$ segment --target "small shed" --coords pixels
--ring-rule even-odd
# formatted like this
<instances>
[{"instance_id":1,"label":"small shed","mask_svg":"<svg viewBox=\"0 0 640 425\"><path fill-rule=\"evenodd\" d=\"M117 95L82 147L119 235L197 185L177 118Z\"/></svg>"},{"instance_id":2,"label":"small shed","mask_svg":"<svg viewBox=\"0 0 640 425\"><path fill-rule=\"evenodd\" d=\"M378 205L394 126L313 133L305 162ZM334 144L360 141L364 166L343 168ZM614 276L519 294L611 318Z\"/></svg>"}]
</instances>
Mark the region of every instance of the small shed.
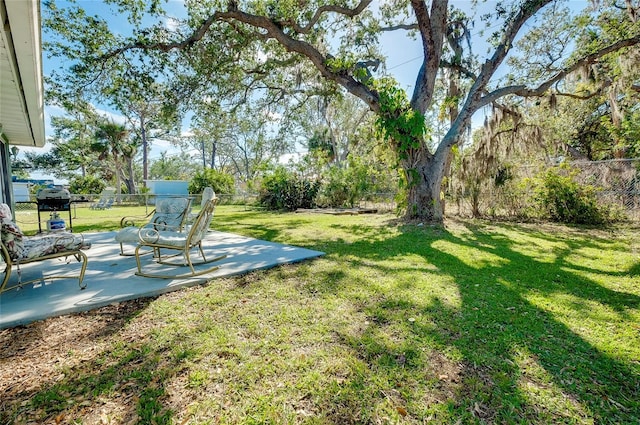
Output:
<instances>
[{"instance_id":1,"label":"small shed","mask_svg":"<svg viewBox=\"0 0 640 425\"><path fill-rule=\"evenodd\" d=\"M29 183L25 182L12 182L13 192L15 202L26 202L30 201Z\"/></svg>"}]
</instances>

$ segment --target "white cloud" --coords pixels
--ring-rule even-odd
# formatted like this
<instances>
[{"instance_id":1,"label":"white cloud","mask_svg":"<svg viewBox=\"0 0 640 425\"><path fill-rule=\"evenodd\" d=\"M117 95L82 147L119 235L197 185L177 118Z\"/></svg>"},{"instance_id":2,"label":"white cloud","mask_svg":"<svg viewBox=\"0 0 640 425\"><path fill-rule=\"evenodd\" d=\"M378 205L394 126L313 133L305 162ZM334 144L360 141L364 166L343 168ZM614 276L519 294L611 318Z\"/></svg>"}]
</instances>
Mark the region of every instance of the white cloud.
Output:
<instances>
[{"instance_id":1,"label":"white cloud","mask_svg":"<svg viewBox=\"0 0 640 425\"><path fill-rule=\"evenodd\" d=\"M177 30L180 24L180 22L177 18L171 17L169 17L165 20L164 24L165 28L172 32Z\"/></svg>"},{"instance_id":2,"label":"white cloud","mask_svg":"<svg viewBox=\"0 0 640 425\"><path fill-rule=\"evenodd\" d=\"M266 53L261 49L256 52L256 59L259 64L263 64L267 61L268 57L267 53Z\"/></svg>"},{"instance_id":3,"label":"white cloud","mask_svg":"<svg viewBox=\"0 0 640 425\"><path fill-rule=\"evenodd\" d=\"M169 141L162 139L153 139L152 144L153 147L162 148L174 148L174 145Z\"/></svg>"},{"instance_id":4,"label":"white cloud","mask_svg":"<svg viewBox=\"0 0 640 425\"><path fill-rule=\"evenodd\" d=\"M96 112L100 115L112 121L117 124L124 125L128 124L127 123L126 117L120 114L115 113L115 112L102 109L96 108Z\"/></svg>"},{"instance_id":5,"label":"white cloud","mask_svg":"<svg viewBox=\"0 0 640 425\"><path fill-rule=\"evenodd\" d=\"M292 163L296 163L300 162L306 153L307 152L294 152L296 153L291 153L285 154L279 157L278 162L280 164L286 165L287 164Z\"/></svg>"}]
</instances>

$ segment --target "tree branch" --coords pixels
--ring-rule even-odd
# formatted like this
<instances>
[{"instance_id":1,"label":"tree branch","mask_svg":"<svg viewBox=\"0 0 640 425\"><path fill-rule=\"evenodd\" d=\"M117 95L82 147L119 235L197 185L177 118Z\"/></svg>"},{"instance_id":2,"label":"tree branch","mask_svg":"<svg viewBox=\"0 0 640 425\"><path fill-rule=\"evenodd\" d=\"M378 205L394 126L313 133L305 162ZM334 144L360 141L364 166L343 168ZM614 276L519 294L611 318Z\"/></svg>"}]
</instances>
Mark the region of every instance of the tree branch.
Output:
<instances>
[{"instance_id":1,"label":"tree branch","mask_svg":"<svg viewBox=\"0 0 640 425\"><path fill-rule=\"evenodd\" d=\"M507 55L517 34L526 21L538 12L543 7L553 0L528 0L522 5L514 18L508 23L503 35L502 40L496 49L492 57L483 64L481 71L471 89L468 97L463 109L472 114L479 108L496 99L495 98L488 102L479 102L481 93L485 91L487 85L497 69Z\"/></svg>"},{"instance_id":2,"label":"tree branch","mask_svg":"<svg viewBox=\"0 0 640 425\"><path fill-rule=\"evenodd\" d=\"M489 93L480 99L478 103L480 108L494 101L499 98L510 94L514 94L523 97L538 97L544 95L553 84L563 79L572 72L583 66L594 63L599 59L608 54L619 50L623 48L633 46L640 43L640 35L621 40L586 56L576 61L571 65L558 72L552 77L535 88L528 88L524 85L515 85L501 88Z\"/></svg>"},{"instance_id":3,"label":"tree branch","mask_svg":"<svg viewBox=\"0 0 640 425\"><path fill-rule=\"evenodd\" d=\"M587 100L592 98L600 94L602 90L597 90L597 91L585 95L581 95L569 93L559 92L554 92L555 95L560 96L566 97L579 100Z\"/></svg>"},{"instance_id":4,"label":"tree branch","mask_svg":"<svg viewBox=\"0 0 640 425\"><path fill-rule=\"evenodd\" d=\"M640 12L640 7L636 6L634 6L631 0L625 0L625 6L619 5L616 0L612 3L615 8L626 11L633 23L637 22L638 16Z\"/></svg>"},{"instance_id":5,"label":"tree branch","mask_svg":"<svg viewBox=\"0 0 640 425\"><path fill-rule=\"evenodd\" d=\"M307 57L321 74L324 77L339 84L345 88L351 93L366 102L372 110L377 111L379 107L377 94L345 72L334 72L327 65L326 59L315 47L308 43L294 38L283 31L278 24L266 17L254 15L238 11L233 11L220 14L220 19L223 20L233 19L255 27L262 28L267 32L268 36L276 40L288 51L297 53Z\"/></svg>"},{"instance_id":6,"label":"tree branch","mask_svg":"<svg viewBox=\"0 0 640 425\"><path fill-rule=\"evenodd\" d=\"M227 12L216 11L210 16L187 38L181 41L162 43L154 43L134 42L112 51L102 56L102 61L115 57L127 51L139 49L146 50L155 50L166 52L173 50L184 50L202 39L210 29L214 22L219 21L226 22L230 24L234 21L243 23L266 31L262 35L266 38L276 39L287 51L297 53L309 59L320 73L324 77L341 85L351 93L364 101L374 112L379 109L378 94L345 72L334 71L329 68L325 57L313 45L295 38L285 32L280 23L276 22L265 16L253 15L239 10L235 7L230 7ZM331 11L341 13L350 16L354 16L361 12L366 6L370 4L371 0L362 0L354 10L335 6L324 6L318 9L313 19Z\"/></svg>"},{"instance_id":7,"label":"tree branch","mask_svg":"<svg viewBox=\"0 0 640 425\"><path fill-rule=\"evenodd\" d=\"M108 59L118 56L130 50L134 50L138 49L145 50L156 50L164 52L167 52L171 50L181 50L186 48L201 40L209 30L212 24L216 21L222 19L223 13L219 12L215 12L196 29L192 35L180 42L171 42L165 43L161 42L151 43L146 43L141 41L133 42L111 51L101 56L99 61L103 62Z\"/></svg>"},{"instance_id":8,"label":"tree branch","mask_svg":"<svg viewBox=\"0 0 640 425\"><path fill-rule=\"evenodd\" d=\"M323 14L332 12L344 15L349 17L353 17L358 15L370 4L372 0L361 0L359 4L353 9L348 8L335 5L324 5L318 8L312 18L305 26L301 26L294 22L282 22L282 24L286 25L293 29L297 32L303 34L308 34L313 27L320 19Z\"/></svg>"},{"instance_id":9,"label":"tree branch","mask_svg":"<svg viewBox=\"0 0 640 425\"><path fill-rule=\"evenodd\" d=\"M414 24L400 24L392 26L386 27L382 27L381 26L380 31L389 32L399 30L418 30L419 28L418 24L416 23L412 23Z\"/></svg>"},{"instance_id":10,"label":"tree branch","mask_svg":"<svg viewBox=\"0 0 640 425\"><path fill-rule=\"evenodd\" d=\"M447 68L452 69L458 72L466 77L470 79L475 80L477 77L472 71L467 68L462 66L463 65L454 64L445 60L441 60L440 64L440 68Z\"/></svg>"},{"instance_id":11,"label":"tree branch","mask_svg":"<svg viewBox=\"0 0 640 425\"><path fill-rule=\"evenodd\" d=\"M418 28L420 32L422 43L424 59L418 74L415 87L411 101L412 108L423 114L427 111L432 100L435 83L435 76L438 70L442 53L446 29L448 0L433 0L429 11L426 4L423 0L411 0L411 5L416 16Z\"/></svg>"},{"instance_id":12,"label":"tree branch","mask_svg":"<svg viewBox=\"0 0 640 425\"><path fill-rule=\"evenodd\" d=\"M554 0L526 0L518 9L517 13L511 18L506 20L506 27L503 33L502 39L491 58L484 63L477 78L473 84L458 115L436 150L436 155L445 157L452 146L458 143L458 139L470 122L472 115L480 108L507 94L507 90L499 89L488 95L482 97L487 90L487 85L500 65L506 57L517 35L524 24L542 8ZM525 88L523 86L512 86L513 90Z\"/></svg>"}]
</instances>

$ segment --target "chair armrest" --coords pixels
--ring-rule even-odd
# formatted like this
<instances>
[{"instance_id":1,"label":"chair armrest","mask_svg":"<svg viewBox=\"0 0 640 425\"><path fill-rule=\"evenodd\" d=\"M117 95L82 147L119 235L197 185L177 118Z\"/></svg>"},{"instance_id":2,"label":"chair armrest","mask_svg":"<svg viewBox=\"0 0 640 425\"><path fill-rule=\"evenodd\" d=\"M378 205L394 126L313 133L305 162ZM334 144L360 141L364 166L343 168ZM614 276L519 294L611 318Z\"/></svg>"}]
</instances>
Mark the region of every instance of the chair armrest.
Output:
<instances>
[{"instance_id":1,"label":"chair armrest","mask_svg":"<svg viewBox=\"0 0 640 425\"><path fill-rule=\"evenodd\" d=\"M138 231L138 239L140 243L145 244L154 244L159 238L159 233L153 224L147 224L147 225L140 227Z\"/></svg>"},{"instance_id":2,"label":"chair armrest","mask_svg":"<svg viewBox=\"0 0 640 425\"><path fill-rule=\"evenodd\" d=\"M158 214L149 224L157 230L168 231L181 231L185 224L185 213L184 211L181 213L174 213Z\"/></svg>"},{"instance_id":3,"label":"chair armrest","mask_svg":"<svg viewBox=\"0 0 640 425\"><path fill-rule=\"evenodd\" d=\"M133 226L137 227L140 226L136 224L136 221L139 222L141 221L148 222L150 217L151 217L155 214L156 210L155 209L152 211L144 216L129 216L123 217L120 221L120 226L121 228Z\"/></svg>"}]
</instances>

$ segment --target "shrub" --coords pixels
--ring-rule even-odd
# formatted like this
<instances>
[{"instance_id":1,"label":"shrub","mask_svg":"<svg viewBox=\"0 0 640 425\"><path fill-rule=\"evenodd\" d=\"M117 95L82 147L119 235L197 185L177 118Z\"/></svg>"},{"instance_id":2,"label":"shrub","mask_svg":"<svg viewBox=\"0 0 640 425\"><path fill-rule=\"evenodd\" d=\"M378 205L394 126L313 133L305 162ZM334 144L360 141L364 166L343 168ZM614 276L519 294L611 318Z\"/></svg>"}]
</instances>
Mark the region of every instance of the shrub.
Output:
<instances>
[{"instance_id":1,"label":"shrub","mask_svg":"<svg viewBox=\"0 0 640 425\"><path fill-rule=\"evenodd\" d=\"M69 191L74 194L99 194L105 189L106 185L103 179L100 179L94 176L88 176L84 177L76 177L71 179L69 183Z\"/></svg>"},{"instance_id":2,"label":"shrub","mask_svg":"<svg viewBox=\"0 0 640 425\"><path fill-rule=\"evenodd\" d=\"M261 205L270 210L282 210L291 211L301 208L311 208L315 206L314 201L319 189L319 184L310 180L302 178L292 172L288 171L283 167L279 165L273 173L264 177L261 183L258 200Z\"/></svg>"},{"instance_id":3,"label":"shrub","mask_svg":"<svg viewBox=\"0 0 640 425\"><path fill-rule=\"evenodd\" d=\"M318 204L322 206L333 207L354 207L357 201L359 201L367 191L374 191L374 177L367 166L361 162L354 160L350 160L347 166L333 166L328 169L324 176L323 181L318 194Z\"/></svg>"},{"instance_id":4,"label":"shrub","mask_svg":"<svg viewBox=\"0 0 640 425\"><path fill-rule=\"evenodd\" d=\"M575 181L576 171L572 171L568 166L563 165L551 168L537 176L534 183L535 201L542 211L553 221L565 223L584 224L603 224L611 219L608 207L598 205L596 188L590 185L582 185Z\"/></svg>"},{"instance_id":5,"label":"shrub","mask_svg":"<svg viewBox=\"0 0 640 425\"><path fill-rule=\"evenodd\" d=\"M493 188L493 204L488 206L487 211L490 216L496 217L503 215L514 218L526 219L532 217L540 217L539 208L532 196L532 179L524 178L526 179L510 179L499 186Z\"/></svg>"},{"instance_id":6,"label":"shrub","mask_svg":"<svg viewBox=\"0 0 640 425\"><path fill-rule=\"evenodd\" d=\"M205 188L210 186L218 194L232 194L235 192L234 187L234 179L231 175L208 168L203 170L198 171L191 180L188 187L189 193L196 194L202 193Z\"/></svg>"}]
</instances>

